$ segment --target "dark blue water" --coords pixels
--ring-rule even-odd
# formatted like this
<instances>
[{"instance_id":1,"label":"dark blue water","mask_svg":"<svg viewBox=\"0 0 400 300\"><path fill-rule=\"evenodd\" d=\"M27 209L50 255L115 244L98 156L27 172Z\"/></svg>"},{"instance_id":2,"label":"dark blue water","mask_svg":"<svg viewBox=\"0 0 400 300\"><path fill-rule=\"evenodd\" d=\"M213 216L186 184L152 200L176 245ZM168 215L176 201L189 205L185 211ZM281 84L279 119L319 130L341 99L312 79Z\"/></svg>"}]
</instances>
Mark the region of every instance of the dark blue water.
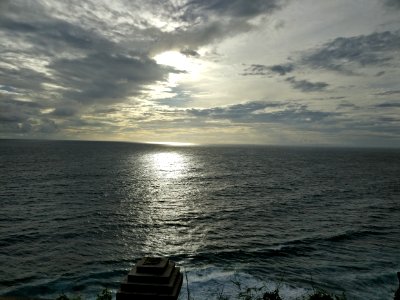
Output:
<instances>
[{"instance_id":1,"label":"dark blue water","mask_svg":"<svg viewBox=\"0 0 400 300\"><path fill-rule=\"evenodd\" d=\"M204 299L222 288L228 295L233 290L231 279L237 279L250 286L265 284L269 288L279 286L285 299L296 299L316 286L335 292L345 291L349 299L391 299L397 285L396 272L400 270L400 150L326 149L240 146L224 147L173 147L125 143L25 141L0 140L0 295L34 296L44 298L53 298L62 292L79 294L90 299L106 286L114 290L138 258L144 255L163 255L171 257L187 272L192 295L197 299ZM180 299L187 299L183 291Z\"/></svg>"}]
</instances>

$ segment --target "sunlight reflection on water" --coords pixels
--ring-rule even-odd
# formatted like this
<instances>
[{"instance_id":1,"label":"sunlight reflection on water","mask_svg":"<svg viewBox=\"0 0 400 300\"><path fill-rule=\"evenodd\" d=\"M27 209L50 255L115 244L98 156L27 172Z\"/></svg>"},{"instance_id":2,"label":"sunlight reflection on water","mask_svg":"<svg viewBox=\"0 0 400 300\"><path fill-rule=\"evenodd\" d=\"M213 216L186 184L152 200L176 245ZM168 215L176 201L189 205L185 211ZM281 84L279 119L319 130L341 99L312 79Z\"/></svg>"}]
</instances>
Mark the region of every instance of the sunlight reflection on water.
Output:
<instances>
[{"instance_id":1,"label":"sunlight reflection on water","mask_svg":"<svg viewBox=\"0 0 400 300\"><path fill-rule=\"evenodd\" d=\"M148 155L148 161L150 162L150 166L153 170L155 174L154 175L159 178L165 178L174 179L182 177L186 173L188 161L187 157L179 153L175 152L161 152Z\"/></svg>"},{"instance_id":2,"label":"sunlight reflection on water","mask_svg":"<svg viewBox=\"0 0 400 300\"><path fill-rule=\"evenodd\" d=\"M142 158L143 169L146 170L148 182L148 194L152 194L151 198L147 198L147 204L142 208L146 217L147 227L146 235L143 241L142 250L144 254L171 256L188 252L195 252L195 244L199 244L197 239L205 236L199 232L200 228L192 224L193 221L191 217L197 216L199 212L197 207L192 200L197 198L194 194L196 189L188 188L188 180L193 169L194 162L191 156L182 151L161 151L146 154ZM193 234L197 237L193 239Z\"/></svg>"}]
</instances>

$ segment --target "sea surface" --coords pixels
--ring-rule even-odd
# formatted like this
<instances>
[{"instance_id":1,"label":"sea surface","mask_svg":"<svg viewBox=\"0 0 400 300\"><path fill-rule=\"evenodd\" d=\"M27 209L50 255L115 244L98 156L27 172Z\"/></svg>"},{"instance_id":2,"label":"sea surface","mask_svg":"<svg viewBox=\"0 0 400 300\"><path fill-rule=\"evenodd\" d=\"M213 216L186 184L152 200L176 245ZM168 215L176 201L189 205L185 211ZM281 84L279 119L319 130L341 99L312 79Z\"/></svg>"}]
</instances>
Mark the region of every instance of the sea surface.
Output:
<instances>
[{"instance_id":1,"label":"sea surface","mask_svg":"<svg viewBox=\"0 0 400 300\"><path fill-rule=\"evenodd\" d=\"M241 286L279 288L284 299L298 299L316 287L337 293L345 292L349 299L392 299L397 285L396 271L400 271L400 150L239 146L193 146L181 147L161 145L103 142L0 140L0 295L32 296L52 300L62 293L79 295L92 300L105 286L114 291L138 258L147 255L169 256L186 274L180 298L186 299L188 282L191 298L210 299L221 291L228 296L236 293L234 281L241 281Z\"/></svg>"}]
</instances>

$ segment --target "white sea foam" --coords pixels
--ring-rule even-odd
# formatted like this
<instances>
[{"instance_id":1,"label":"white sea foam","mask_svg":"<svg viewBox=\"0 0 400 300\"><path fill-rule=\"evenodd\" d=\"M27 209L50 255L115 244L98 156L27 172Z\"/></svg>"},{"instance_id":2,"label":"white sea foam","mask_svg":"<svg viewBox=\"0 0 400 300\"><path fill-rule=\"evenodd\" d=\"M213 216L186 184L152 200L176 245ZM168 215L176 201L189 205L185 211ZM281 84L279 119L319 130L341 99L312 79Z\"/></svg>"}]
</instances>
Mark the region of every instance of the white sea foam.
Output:
<instances>
[{"instance_id":1,"label":"white sea foam","mask_svg":"<svg viewBox=\"0 0 400 300\"><path fill-rule=\"evenodd\" d=\"M250 287L252 295L257 295L262 296L265 292L270 291L279 290L279 294L286 300L292 300L297 299L308 292L303 288L292 287L283 283L279 283L268 280L264 281L247 273L231 271L212 266L208 266L200 269L193 269L185 271L185 278L180 295L179 300L188 300L188 288L191 299L218 299L218 295L222 294L233 299L237 296L240 291L245 291Z\"/></svg>"}]
</instances>

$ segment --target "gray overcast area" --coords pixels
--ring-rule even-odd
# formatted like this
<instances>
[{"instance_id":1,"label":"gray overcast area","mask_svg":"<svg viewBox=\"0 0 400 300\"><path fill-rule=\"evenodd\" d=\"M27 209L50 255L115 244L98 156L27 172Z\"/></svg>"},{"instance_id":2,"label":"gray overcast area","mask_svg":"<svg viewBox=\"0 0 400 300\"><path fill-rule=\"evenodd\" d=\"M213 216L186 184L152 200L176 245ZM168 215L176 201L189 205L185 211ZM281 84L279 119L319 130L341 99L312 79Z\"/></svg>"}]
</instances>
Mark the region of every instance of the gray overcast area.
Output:
<instances>
[{"instance_id":1,"label":"gray overcast area","mask_svg":"<svg viewBox=\"0 0 400 300\"><path fill-rule=\"evenodd\" d=\"M145 142L230 143L400 147L400 0L330 1L231 0L117 1L0 1L0 138L29 138L115 140Z\"/></svg>"}]
</instances>

